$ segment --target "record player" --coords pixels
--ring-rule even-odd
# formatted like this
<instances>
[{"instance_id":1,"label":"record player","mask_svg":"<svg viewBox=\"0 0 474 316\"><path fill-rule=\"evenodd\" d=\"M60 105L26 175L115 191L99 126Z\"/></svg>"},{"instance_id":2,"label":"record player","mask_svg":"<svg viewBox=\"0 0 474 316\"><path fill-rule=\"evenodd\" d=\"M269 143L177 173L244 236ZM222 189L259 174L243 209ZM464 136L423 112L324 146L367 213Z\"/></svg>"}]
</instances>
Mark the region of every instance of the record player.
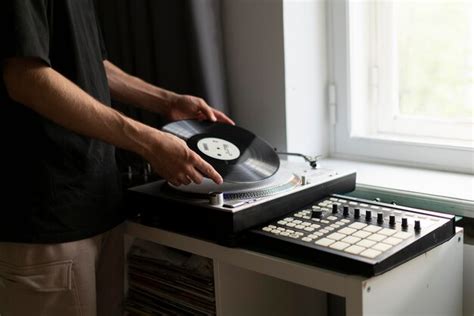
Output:
<instances>
[{"instance_id":1,"label":"record player","mask_svg":"<svg viewBox=\"0 0 474 316\"><path fill-rule=\"evenodd\" d=\"M356 173L351 170L334 170L318 167L314 161L308 163L283 161L267 142L248 131L236 126L217 123L187 120L166 124L162 129L181 138L196 152L219 172L225 181L219 186L205 178L203 183L178 186L174 186L162 180L130 188L127 192L127 201L130 208L138 212L142 223L165 228L213 240L226 245L234 245L245 231L307 205L330 194L350 192L355 188Z\"/></svg>"}]
</instances>

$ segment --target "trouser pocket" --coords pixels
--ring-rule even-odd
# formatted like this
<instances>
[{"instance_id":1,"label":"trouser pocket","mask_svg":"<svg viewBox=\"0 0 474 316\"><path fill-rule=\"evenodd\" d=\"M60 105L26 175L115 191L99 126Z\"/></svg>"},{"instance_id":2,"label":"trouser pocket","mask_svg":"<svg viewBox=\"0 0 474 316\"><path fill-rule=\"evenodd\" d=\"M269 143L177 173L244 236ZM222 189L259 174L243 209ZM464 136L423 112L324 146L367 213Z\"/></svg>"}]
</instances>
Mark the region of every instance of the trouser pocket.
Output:
<instances>
[{"instance_id":1,"label":"trouser pocket","mask_svg":"<svg viewBox=\"0 0 474 316\"><path fill-rule=\"evenodd\" d=\"M75 308L77 302L73 287L72 260L66 260L64 261L57 261L44 264L21 266L17 266L4 262L0 261L0 316L43 315L53 316L56 315L76 315Z\"/></svg>"}]
</instances>

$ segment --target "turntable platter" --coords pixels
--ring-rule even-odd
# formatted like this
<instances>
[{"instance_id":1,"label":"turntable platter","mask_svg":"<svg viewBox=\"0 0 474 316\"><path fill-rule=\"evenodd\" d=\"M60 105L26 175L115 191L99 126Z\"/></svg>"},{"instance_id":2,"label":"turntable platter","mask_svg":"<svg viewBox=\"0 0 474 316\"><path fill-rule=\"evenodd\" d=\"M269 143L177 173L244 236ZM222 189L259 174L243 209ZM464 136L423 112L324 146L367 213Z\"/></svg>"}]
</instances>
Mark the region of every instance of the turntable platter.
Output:
<instances>
[{"instance_id":1,"label":"turntable platter","mask_svg":"<svg viewBox=\"0 0 474 316\"><path fill-rule=\"evenodd\" d=\"M233 183L225 182L220 185L215 184L214 182L206 178L204 180L201 184L194 184L175 186L168 184L174 189L184 193L206 195L213 192L223 192L226 199L229 200L247 198L255 198L267 196L294 188L300 184L300 178L287 168L281 167L273 176L259 182L249 183Z\"/></svg>"}]
</instances>

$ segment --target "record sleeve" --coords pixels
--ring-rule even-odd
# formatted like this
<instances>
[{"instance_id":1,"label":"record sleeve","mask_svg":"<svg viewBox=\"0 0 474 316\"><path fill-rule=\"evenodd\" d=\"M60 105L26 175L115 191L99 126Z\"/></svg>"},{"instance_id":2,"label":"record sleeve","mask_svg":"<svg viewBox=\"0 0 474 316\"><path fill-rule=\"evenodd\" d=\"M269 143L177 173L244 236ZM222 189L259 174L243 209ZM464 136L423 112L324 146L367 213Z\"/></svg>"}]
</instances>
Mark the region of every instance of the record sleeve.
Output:
<instances>
[{"instance_id":1,"label":"record sleeve","mask_svg":"<svg viewBox=\"0 0 474 316\"><path fill-rule=\"evenodd\" d=\"M190 148L198 154L206 161L211 164L222 177L225 182L238 183L251 183L261 181L270 177L276 173L280 165L280 161L278 156L269 143L245 129L237 126L217 122L190 120L183 120L170 123L162 127L163 131L170 133L184 140Z\"/></svg>"}]
</instances>

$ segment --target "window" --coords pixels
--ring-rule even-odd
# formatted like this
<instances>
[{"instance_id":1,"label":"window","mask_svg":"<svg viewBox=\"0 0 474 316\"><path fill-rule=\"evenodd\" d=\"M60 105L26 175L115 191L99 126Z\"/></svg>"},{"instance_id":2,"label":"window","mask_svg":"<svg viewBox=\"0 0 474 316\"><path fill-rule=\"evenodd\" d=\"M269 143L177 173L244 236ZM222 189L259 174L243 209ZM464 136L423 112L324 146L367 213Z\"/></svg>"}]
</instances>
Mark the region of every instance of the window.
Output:
<instances>
[{"instance_id":1,"label":"window","mask_svg":"<svg viewBox=\"0 0 474 316\"><path fill-rule=\"evenodd\" d=\"M474 167L474 2L467 0L450 1L444 0L392 1L348 1L338 0L329 2L330 45L332 60L330 96L338 96L330 98L335 126L332 150L334 156L358 158L473 173Z\"/></svg>"}]
</instances>

